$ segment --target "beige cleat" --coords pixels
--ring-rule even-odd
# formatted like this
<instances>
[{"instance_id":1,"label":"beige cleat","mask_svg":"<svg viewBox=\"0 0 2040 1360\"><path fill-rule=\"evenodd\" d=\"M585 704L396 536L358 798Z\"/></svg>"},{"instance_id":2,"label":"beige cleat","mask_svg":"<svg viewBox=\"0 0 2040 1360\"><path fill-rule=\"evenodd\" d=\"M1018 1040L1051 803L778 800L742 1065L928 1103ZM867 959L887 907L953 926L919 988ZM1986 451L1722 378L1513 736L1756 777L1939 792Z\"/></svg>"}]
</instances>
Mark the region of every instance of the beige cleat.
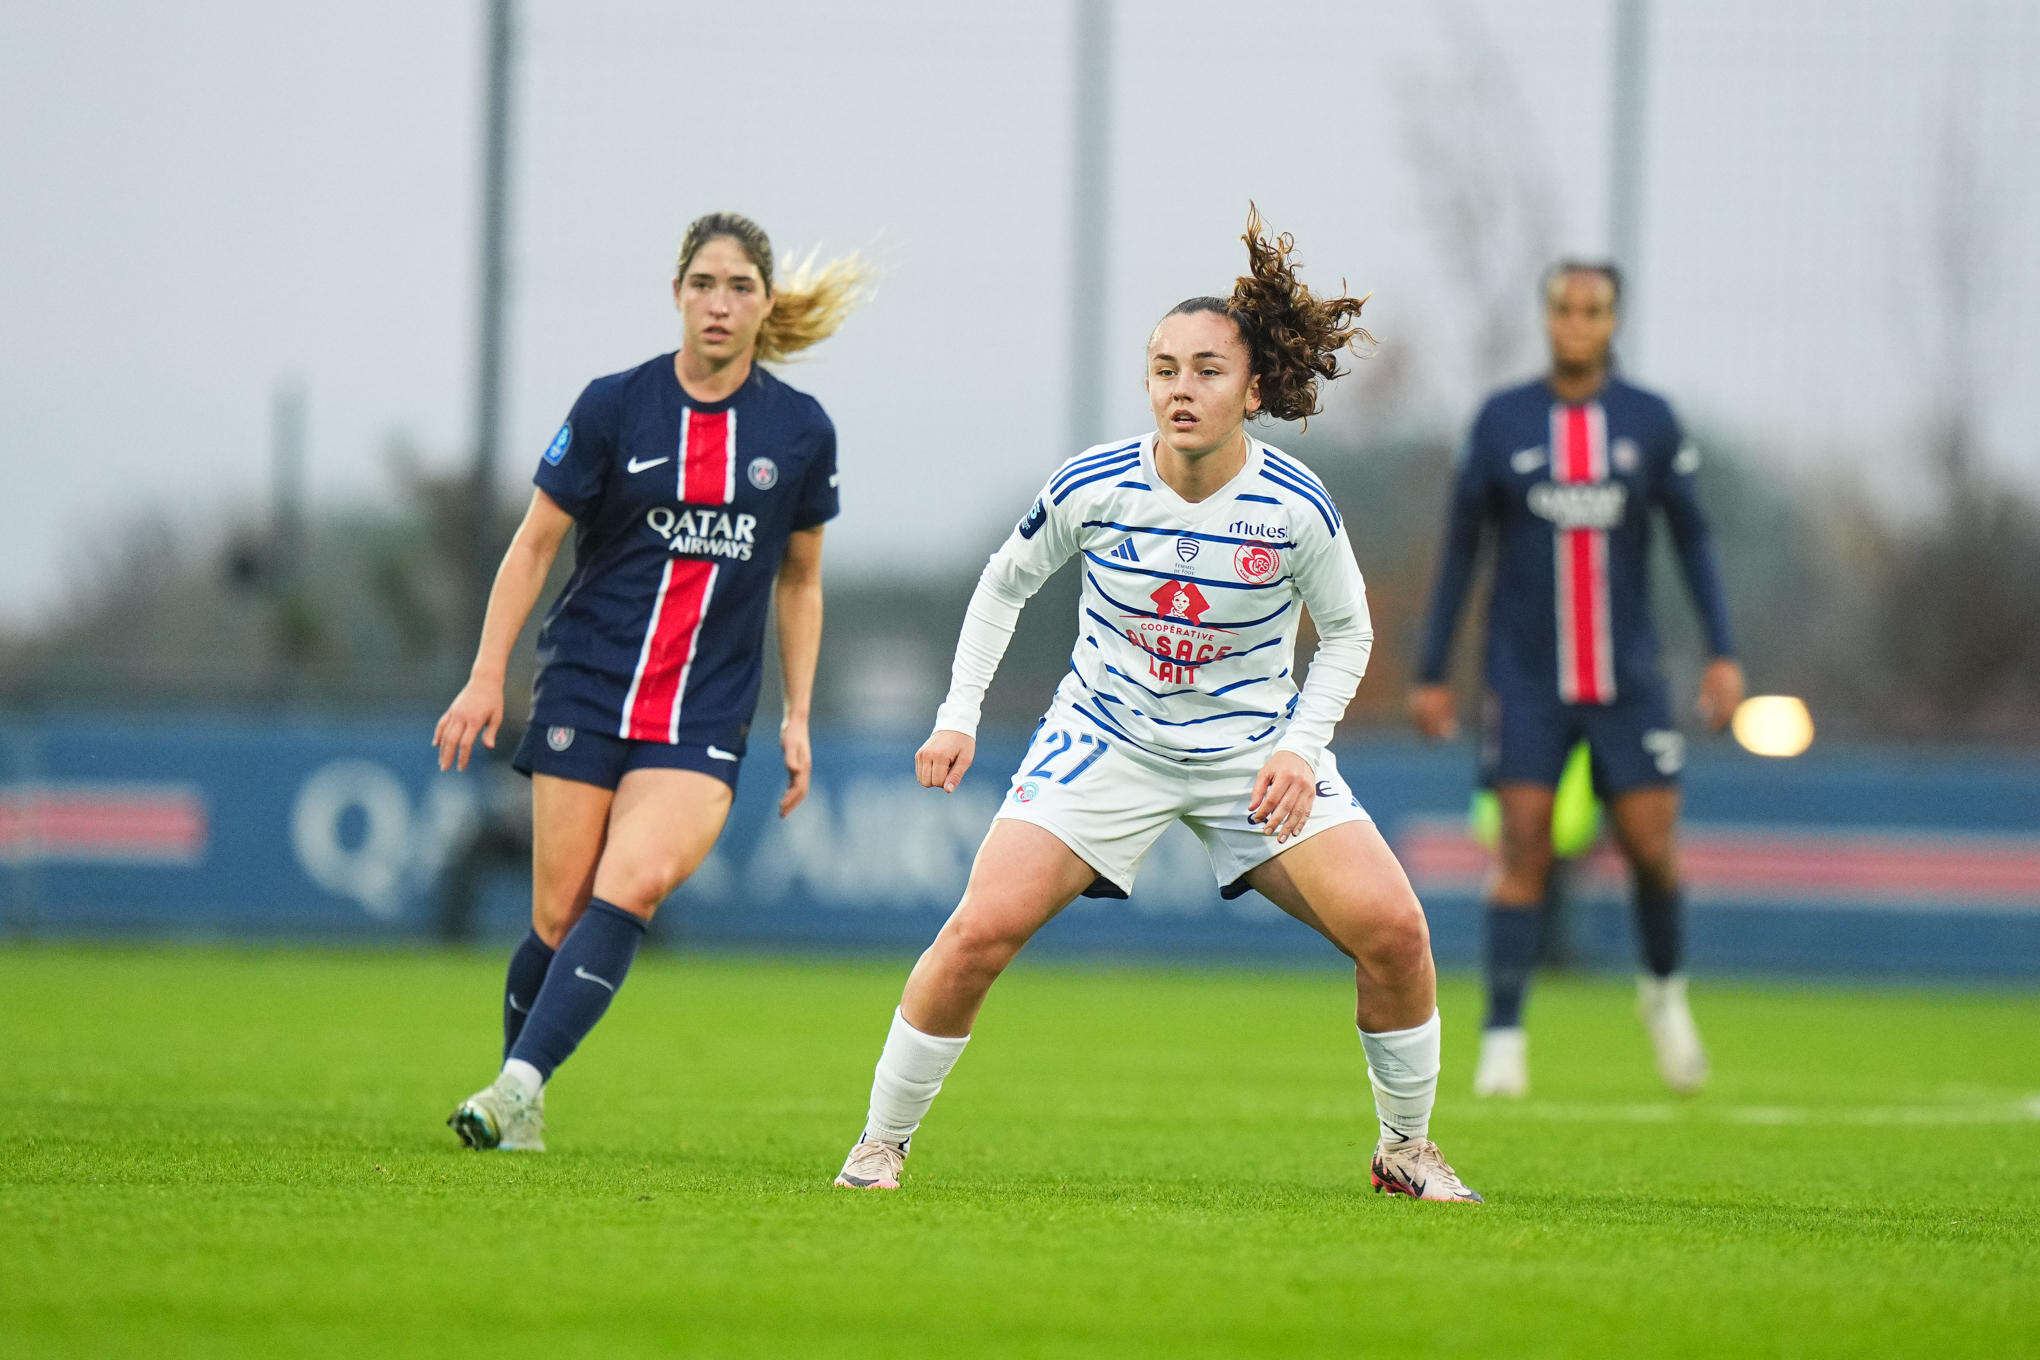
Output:
<instances>
[{"instance_id":1,"label":"beige cleat","mask_svg":"<svg viewBox=\"0 0 2040 1360\"><path fill-rule=\"evenodd\" d=\"M543 1089L530 1096L517 1083L499 1077L497 1081L462 1102L446 1121L467 1147L475 1150L544 1151Z\"/></svg>"},{"instance_id":2,"label":"beige cleat","mask_svg":"<svg viewBox=\"0 0 2040 1360\"><path fill-rule=\"evenodd\" d=\"M1377 1147L1371 1166L1372 1183L1377 1192L1439 1202L1484 1202L1482 1196L1467 1186L1445 1160L1434 1142L1424 1140Z\"/></svg>"},{"instance_id":3,"label":"beige cleat","mask_svg":"<svg viewBox=\"0 0 2040 1360\"><path fill-rule=\"evenodd\" d=\"M834 1182L836 1187L889 1190L898 1189L906 1151L906 1145L873 1139L867 1136L853 1148Z\"/></svg>"},{"instance_id":4,"label":"beige cleat","mask_svg":"<svg viewBox=\"0 0 2040 1360\"><path fill-rule=\"evenodd\" d=\"M1527 1033L1521 1026L1484 1029L1472 1092L1476 1097L1497 1097L1522 1098L1528 1092L1527 1058Z\"/></svg>"},{"instance_id":5,"label":"beige cleat","mask_svg":"<svg viewBox=\"0 0 2040 1360\"><path fill-rule=\"evenodd\" d=\"M1685 977L1677 975L1662 979L1644 975L1638 978L1638 1011L1651 1039L1659 1074L1669 1088L1679 1094L1694 1094L1704 1087L1709 1074L1709 1064L1688 1005Z\"/></svg>"}]
</instances>

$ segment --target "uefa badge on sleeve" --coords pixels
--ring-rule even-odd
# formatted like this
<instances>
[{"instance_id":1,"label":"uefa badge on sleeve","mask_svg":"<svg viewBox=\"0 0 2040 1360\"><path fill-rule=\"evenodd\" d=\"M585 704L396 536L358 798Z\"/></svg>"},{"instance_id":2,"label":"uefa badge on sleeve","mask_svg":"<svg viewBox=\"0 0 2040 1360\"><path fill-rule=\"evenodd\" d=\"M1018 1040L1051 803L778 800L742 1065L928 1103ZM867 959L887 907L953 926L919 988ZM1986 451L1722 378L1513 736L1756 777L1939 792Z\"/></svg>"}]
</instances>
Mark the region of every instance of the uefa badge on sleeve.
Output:
<instances>
[{"instance_id":1,"label":"uefa badge on sleeve","mask_svg":"<svg viewBox=\"0 0 2040 1360\"><path fill-rule=\"evenodd\" d=\"M779 475L776 464L771 458L762 456L753 459L748 465L747 474L752 486L761 491L769 490L776 484Z\"/></svg>"}]
</instances>

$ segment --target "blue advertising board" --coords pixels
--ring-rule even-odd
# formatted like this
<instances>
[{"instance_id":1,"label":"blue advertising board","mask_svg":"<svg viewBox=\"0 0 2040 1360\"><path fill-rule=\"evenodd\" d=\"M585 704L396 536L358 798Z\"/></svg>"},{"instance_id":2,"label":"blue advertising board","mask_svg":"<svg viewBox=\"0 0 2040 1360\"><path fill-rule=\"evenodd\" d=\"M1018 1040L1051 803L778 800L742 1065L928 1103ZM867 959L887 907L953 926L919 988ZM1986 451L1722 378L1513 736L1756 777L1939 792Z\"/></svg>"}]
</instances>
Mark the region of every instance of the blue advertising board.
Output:
<instances>
[{"instance_id":1,"label":"blue advertising board","mask_svg":"<svg viewBox=\"0 0 2040 1360\"><path fill-rule=\"evenodd\" d=\"M0 721L0 927L15 937L179 934L252 939L429 939L442 930L445 870L482 820L525 799L498 756L462 775L436 771L426 718L408 722L223 722L139 717ZM2040 759L1973 754L1828 749L1772 762L1711 742L1688 767L1683 835L1696 970L2040 980ZM966 784L953 796L918 788L910 774L915 735L817 734L814 797L788 820L775 816L781 773L769 743L751 751L729 826L713 856L661 912L654 935L666 943L914 954L952 908L1024 744L1021 732L989 734ZM1167 959L1283 961L1327 958L1327 945L1255 894L1222 902L1200 846L1178 827L1155 846L1130 901L1080 900L1041 933L1036 950ZM1388 738L1342 741L1340 768L1379 821L1425 901L1440 962L1464 966L1476 957L1485 853L1466 835L1471 753ZM1566 930L1571 955L1590 967L1627 968L1633 956L1620 866L1604 848L1568 868ZM492 871L475 916L484 934L510 934L524 920L527 878L514 860Z\"/></svg>"}]
</instances>

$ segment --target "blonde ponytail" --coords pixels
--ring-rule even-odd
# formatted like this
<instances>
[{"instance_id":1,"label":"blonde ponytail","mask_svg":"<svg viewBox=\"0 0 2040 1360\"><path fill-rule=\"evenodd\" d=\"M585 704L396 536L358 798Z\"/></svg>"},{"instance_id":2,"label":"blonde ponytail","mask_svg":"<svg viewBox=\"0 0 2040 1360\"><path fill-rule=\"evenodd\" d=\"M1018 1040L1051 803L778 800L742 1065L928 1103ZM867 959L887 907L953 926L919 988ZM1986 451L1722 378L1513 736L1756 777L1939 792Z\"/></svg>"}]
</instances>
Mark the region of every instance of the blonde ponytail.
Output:
<instances>
[{"instance_id":1,"label":"blonde ponytail","mask_svg":"<svg viewBox=\"0 0 2040 1360\"><path fill-rule=\"evenodd\" d=\"M834 334L857 306L868 298L875 272L861 256L853 254L818 263L816 251L811 253L790 268L787 279L775 290L773 310L762 325L756 344L757 358L768 361L786 360Z\"/></svg>"}]
</instances>

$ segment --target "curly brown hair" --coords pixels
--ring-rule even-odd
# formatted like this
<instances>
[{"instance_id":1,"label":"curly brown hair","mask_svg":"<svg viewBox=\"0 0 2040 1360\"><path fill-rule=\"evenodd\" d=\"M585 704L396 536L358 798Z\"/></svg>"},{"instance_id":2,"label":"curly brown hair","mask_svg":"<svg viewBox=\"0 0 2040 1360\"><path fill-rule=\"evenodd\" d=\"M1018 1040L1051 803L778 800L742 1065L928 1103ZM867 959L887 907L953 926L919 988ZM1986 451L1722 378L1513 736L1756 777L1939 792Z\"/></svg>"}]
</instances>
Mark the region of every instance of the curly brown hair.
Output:
<instances>
[{"instance_id":1,"label":"curly brown hair","mask_svg":"<svg viewBox=\"0 0 2040 1360\"><path fill-rule=\"evenodd\" d=\"M1292 234L1271 235L1252 201L1243 238L1248 250L1249 272L1237 278L1230 298L1198 297L1182 301L1166 315L1205 311L1228 315L1237 325L1249 353L1252 373L1258 379L1262 413L1284 420L1306 421L1320 412L1318 385L1343 375L1336 356L1342 351L1357 353L1377 340L1356 321L1369 295L1358 298L1344 295L1345 281L1341 279L1341 296L1320 300L1297 278Z\"/></svg>"}]
</instances>

